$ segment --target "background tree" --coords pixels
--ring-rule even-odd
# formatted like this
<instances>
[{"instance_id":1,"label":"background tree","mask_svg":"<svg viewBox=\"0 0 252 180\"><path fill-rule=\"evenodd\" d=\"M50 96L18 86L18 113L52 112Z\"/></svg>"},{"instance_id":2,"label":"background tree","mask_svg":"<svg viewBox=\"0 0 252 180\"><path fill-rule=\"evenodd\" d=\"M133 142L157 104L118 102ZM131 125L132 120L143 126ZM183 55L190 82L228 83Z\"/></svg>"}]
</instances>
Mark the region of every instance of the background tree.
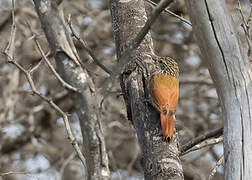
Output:
<instances>
[{"instance_id":1,"label":"background tree","mask_svg":"<svg viewBox=\"0 0 252 180\"><path fill-rule=\"evenodd\" d=\"M246 19L248 19L249 15L248 13L244 14L243 9L239 9L241 12L239 22L232 21L231 17L228 11L225 1L220 1L216 2L210 1L188 1L186 2L189 12L189 14L193 24L195 35L201 48L202 56L208 65L210 73L216 85L221 104L224 122L224 139L225 179L252 179L252 165L251 132L252 110L251 106L252 96L252 83L251 54L251 40L249 27ZM244 43L241 39L247 36L248 42ZM249 7L249 2L244 0L245 7ZM243 36L239 36L239 32L244 31ZM240 8L240 2L238 1L238 8ZM235 25L239 27L234 29Z\"/></svg>"}]
</instances>

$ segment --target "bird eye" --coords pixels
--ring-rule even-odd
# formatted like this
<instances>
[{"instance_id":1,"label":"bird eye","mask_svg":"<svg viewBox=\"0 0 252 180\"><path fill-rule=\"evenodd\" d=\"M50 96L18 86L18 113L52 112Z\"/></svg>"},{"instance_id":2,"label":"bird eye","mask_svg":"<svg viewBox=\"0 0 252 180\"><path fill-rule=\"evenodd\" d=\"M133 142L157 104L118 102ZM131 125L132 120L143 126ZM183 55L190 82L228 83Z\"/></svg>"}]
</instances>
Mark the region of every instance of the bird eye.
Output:
<instances>
[{"instance_id":1,"label":"bird eye","mask_svg":"<svg viewBox=\"0 0 252 180\"><path fill-rule=\"evenodd\" d=\"M169 112L169 116L172 116L173 115L173 111L171 109Z\"/></svg>"},{"instance_id":2,"label":"bird eye","mask_svg":"<svg viewBox=\"0 0 252 180\"><path fill-rule=\"evenodd\" d=\"M168 114L167 113L167 111L164 107L163 110L162 110L164 115Z\"/></svg>"}]
</instances>

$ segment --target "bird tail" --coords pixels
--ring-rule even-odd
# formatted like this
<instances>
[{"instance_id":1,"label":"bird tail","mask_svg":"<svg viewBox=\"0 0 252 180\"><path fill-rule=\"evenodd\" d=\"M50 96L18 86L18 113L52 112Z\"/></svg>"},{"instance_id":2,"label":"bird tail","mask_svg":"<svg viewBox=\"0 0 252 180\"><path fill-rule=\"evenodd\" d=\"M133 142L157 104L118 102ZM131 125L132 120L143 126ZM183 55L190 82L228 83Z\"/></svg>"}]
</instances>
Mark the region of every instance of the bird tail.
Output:
<instances>
[{"instance_id":1,"label":"bird tail","mask_svg":"<svg viewBox=\"0 0 252 180\"><path fill-rule=\"evenodd\" d=\"M169 113L169 111L166 111L168 112L164 114L162 111L160 115L161 120L161 124L163 136L163 140L167 142L171 143L172 141L174 130L174 115L170 116Z\"/></svg>"}]
</instances>

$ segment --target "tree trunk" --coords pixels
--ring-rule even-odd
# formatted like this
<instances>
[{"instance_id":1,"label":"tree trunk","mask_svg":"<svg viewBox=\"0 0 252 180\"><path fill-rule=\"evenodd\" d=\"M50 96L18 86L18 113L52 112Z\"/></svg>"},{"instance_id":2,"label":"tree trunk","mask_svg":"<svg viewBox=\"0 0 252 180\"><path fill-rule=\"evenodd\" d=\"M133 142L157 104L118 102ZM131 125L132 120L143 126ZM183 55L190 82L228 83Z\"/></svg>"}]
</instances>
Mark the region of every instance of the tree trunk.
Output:
<instances>
[{"instance_id":1,"label":"tree trunk","mask_svg":"<svg viewBox=\"0 0 252 180\"><path fill-rule=\"evenodd\" d=\"M251 66L248 55L248 49L244 49L246 46L239 44L240 40L233 26L231 18L227 10L226 5L224 0L191 0L189 1L185 1L189 12L189 15L193 25L193 30L196 38L200 46L202 54L202 58L208 66L212 78L216 86L218 94L221 104L224 122L224 135L225 169L225 180L231 180L243 179L245 180L252 179L252 121L252 77Z\"/></svg>"},{"instance_id":2,"label":"tree trunk","mask_svg":"<svg viewBox=\"0 0 252 180\"><path fill-rule=\"evenodd\" d=\"M85 69L80 66L78 54L73 44L70 33L65 25L63 18L59 14L57 1L51 0L34 0L35 7L39 17L47 39L49 43L52 52L56 61L57 68L64 80L76 88L80 89L81 93L75 93L73 97L80 123L83 137L84 150L84 154L88 171L88 179L109 179L108 160L105 147L104 138L98 113L98 106L92 80Z\"/></svg>"},{"instance_id":3,"label":"tree trunk","mask_svg":"<svg viewBox=\"0 0 252 180\"><path fill-rule=\"evenodd\" d=\"M142 163L144 171L145 179L166 179L179 180L183 179L183 172L181 163L178 154L178 140L176 134L172 144L169 144L162 141L162 137L159 113L146 101L149 97L148 86L148 73L151 70L152 60L144 56L143 52L148 51L153 51L152 39L148 33L145 38L138 48L133 53L121 76L121 87L124 94L125 103L127 104L128 118L132 121L137 133L138 138L143 155L143 159ZM115 41L117 56L120 64L120 57L132 40L143 26L147 19L143 0L120 1L116 0L110 0L110 7L112 19L112 29Z\"/></svg>"}]
</instances>

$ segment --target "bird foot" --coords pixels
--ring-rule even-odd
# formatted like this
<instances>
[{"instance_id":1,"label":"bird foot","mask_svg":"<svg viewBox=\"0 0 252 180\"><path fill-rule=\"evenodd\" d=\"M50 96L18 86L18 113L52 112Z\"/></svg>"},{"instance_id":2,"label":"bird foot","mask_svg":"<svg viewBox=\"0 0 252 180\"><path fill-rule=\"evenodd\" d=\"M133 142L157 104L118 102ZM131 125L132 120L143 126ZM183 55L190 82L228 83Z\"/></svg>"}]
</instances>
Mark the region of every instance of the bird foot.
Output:
<instances>
[{"instance_id":1,"label":"bird foot","mask_svg":"<svg viewBox=\"0 0 252 180\"><path fill-rule=\"evenodd\" d=\"M168 135L168 137L163 137L163 141L169 143L169 145L172 141L172 137L171 139Z\"/></svg>"}]
</instances>

